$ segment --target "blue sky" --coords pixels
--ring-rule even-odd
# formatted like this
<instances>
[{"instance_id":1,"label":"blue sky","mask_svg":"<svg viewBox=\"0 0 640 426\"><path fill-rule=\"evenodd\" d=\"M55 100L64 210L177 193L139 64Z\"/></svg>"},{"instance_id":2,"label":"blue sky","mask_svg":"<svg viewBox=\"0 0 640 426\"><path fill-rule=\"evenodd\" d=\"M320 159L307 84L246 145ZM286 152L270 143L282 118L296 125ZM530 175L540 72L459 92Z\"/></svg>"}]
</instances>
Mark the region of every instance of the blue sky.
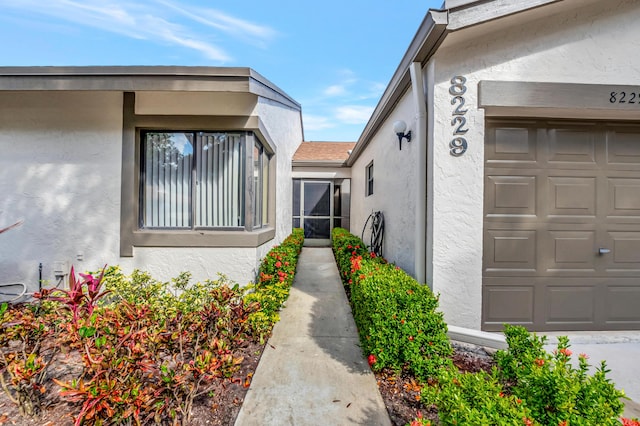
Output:
<instances>
[{"instance_id":1,"label":"blue sky","mask_svg":"<svg viewBox=\"0 0 640 426\"><path fill-rule=\"evenodd\" d=\"M266 1L140 0L0 0L0 66L73 65L163 65L252 67L302 104L306 140L355 141L358 137L429 8L440 8L443 0L380 0Z\"/></svg>"}]
</instances>

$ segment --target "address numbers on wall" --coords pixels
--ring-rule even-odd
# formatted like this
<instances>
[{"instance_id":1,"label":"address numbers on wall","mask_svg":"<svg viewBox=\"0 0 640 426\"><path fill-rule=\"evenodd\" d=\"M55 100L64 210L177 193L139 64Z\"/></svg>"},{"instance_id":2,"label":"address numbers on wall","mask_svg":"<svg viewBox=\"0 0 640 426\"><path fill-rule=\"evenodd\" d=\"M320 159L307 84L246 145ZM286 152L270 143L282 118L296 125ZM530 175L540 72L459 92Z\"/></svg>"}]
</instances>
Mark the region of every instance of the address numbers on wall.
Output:
<instances>
[{"instance_id":1,"label":"address numbers on wall","mask_svg":"<svg viewBox=\"0 0 640 426\"><path fill-rule=\"evenodd\" d=\"M467 90L466 84L467 79L463 76L454 76L451 80L451 85L448 91L452 97L451 101L451 105L455 107L452 113L451 125L453 129L453 139L449 142L450 154L457 157L460 156L466 152L468 145L466 138L464 136L468 131L466 118L465 116L468 110L465 106L466 101L464 96Z\"/></svg>"},{"instance_id":2,"label":"address numbers on wall","mask_svg":"<svg viewBox=\"0 0 640 426\"><path fill-rule=\"evenodd\" d=\"M615 91L610 93L609 103L617 103L622 104L626 103L631 104L640 104L640 92L626 92L624 91L616 92Z\"/></svg>"}]
</instances>

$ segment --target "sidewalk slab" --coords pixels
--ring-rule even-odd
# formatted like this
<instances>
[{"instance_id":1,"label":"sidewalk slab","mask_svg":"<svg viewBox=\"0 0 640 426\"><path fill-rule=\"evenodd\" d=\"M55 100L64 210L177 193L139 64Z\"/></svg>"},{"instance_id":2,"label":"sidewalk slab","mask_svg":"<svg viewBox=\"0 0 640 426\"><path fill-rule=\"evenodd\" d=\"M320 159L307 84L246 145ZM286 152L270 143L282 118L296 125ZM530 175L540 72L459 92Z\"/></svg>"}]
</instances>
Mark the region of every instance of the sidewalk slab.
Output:
<instances>
[{"instance_id":1,"label":"sidewalk slab","mask_svg":"<svg viewBox=\"0 0 640 426\"><path fill-rule=\"evenodd\" d=\"M382 398L378 390L375 378L361 352L357 331L332 253L330 248L304 247L299 260L296 276L289 298L281 313L281 319L275 326L258 366L242 407L235 422L236 426L269 425L374 425L387 426L391 424Z\"/></svg>"}]
</instances>

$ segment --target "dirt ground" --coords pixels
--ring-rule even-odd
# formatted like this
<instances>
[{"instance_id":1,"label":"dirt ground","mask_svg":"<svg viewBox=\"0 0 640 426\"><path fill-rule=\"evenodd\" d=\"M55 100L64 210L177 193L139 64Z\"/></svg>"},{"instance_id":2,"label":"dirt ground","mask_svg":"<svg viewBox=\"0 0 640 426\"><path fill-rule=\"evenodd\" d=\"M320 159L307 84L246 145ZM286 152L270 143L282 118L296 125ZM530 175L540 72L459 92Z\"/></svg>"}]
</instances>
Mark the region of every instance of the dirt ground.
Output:
<instances>
[{"instance_id":1,"label":"dirt ground","mask_svg":"<svg viewBox=\"0 0 640 426\"><path fill-rule=\"evenodd\" d=\"M49 373L46 387L47 391L43 396L42 409L39 415L29 418L21 415L16 405L12 403L4 392L0 391L0 426L69 426L74 425L74 414L79 411L79 406L68 403L61 399L59 395L60 387L50 379L55 378L64 382L78 376L82 369L82 365L79 356L71 354L67 355L56 355ZM233 378L219 381L216 385L211 396L206 396L194 402L191 418L189 425L194 426L222 426L233 425L244 399L250 380L256 368L264 347L255 343L248 343L242 350L243 361Z\"/></svg>"},{"instance_id":2,"label":"dirt ground","mask_svg":"<svg viewBox=\"0 0 640 426\"><path fill-rule=\"evenodd\" d=\"M74 424L74 414L79 411L79 406L64 401L59 395L60 388L50 379L55 378L64 382L79 376L82 371L82 362L78 354L57 354L50 368L46 387L47 391L43 395L41 412L35 417L25 417L21 415L16 405L12 403L4 392L0 392L0 426L65 426ZM233 425L244 399L251 378L256 369L264 347L254 343L248 343L242 350L243 361L239 369L232 379L221 380L217 383L212 395L203 397L194 403L190 425L195 426L228 426ZM396 374L390 371L383 371L376 374L378 385L393 424L398 425L405 425L416 417L419 411L425 419L437 420L437 414L435 409L424 404L420 399L420 386L413 377L407 374ZM454 344L455 352L453 359L455 365L462 371L474 372L483 369L489 371L493 365L492 356L482 349L471 345Z\"/></svg>"}]
</instances>

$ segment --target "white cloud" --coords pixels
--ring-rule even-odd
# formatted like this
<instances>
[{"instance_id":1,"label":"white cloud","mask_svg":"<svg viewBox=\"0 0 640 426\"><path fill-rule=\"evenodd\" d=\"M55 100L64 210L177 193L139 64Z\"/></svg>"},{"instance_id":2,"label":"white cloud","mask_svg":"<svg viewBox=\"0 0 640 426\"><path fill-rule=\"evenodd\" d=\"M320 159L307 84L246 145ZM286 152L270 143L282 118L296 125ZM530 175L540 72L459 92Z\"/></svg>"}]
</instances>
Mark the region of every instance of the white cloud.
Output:
<instances>
[{"instance_id":1,"label":"white cloud","mask_svg":"<svg viewBox=\"0 0 640 426\"><path fill-rule=\"evenodd\" d=\"M344 95L346 93L346 89L343 85L339 84L338 84L327 87L323 92L323 95L331 97Z\"/></svg>"},{"instance_id":2,"label":"white cloud","mask_svg":"<svg viewBox=\"0 0 640 426\"><path fill-rule=\"evenodd\" d=\"M334 122L328 117L316 115L303 114L303 124L305 131L313 131L322 130L335 127Z\"/></svg>"},{"instance_id":3,"label":"white cloud","mask_svg":"<svg viewBox=\"0 0 640 426\"><path fill-rule=\"evenodd\" d=\"M374 111L374 107L370 106L350 105L346 105L335 108L335 118L340 121L347 124L366 124Z\"/></svg>"},{"instance_id":4,"label":"white cloud","mask_svg":"<svg viewBox=\"0 0 640 426\"><path fill-rule=\"evenodd\" d=\"M263 45L275 37L277 33L272 28L234 17L216 9L204 8L189 8L164 0L157 0L158 3L172 9L180 14L204 25L224 32L256 44Z\"/></svg>"},{"instance_id":5,"label":"white cloud","mask_svg":"<svg viewBox=\"0 0 640 426\"><path fill-rule=\"evenodd\" d=\"M89 0L78 1L74 0L0 0L0 8L6 10L10 9L25 12L30 15L37 14L87 27L91 27L132 38L180 46L197 51L209 59L222 63L231 61L232 57L218 44L211 41L212 34L202 31L202 26L214 29L254 44L262 44L274 37L276 33L273 29L234 17L214 9L202 8L186 9L164 0L150 1L113 0L109 1ZM175 11L191 20L185 26L175 20ZM201 25L194 28L193 22Z\"/></svg>"}]
</instances>

